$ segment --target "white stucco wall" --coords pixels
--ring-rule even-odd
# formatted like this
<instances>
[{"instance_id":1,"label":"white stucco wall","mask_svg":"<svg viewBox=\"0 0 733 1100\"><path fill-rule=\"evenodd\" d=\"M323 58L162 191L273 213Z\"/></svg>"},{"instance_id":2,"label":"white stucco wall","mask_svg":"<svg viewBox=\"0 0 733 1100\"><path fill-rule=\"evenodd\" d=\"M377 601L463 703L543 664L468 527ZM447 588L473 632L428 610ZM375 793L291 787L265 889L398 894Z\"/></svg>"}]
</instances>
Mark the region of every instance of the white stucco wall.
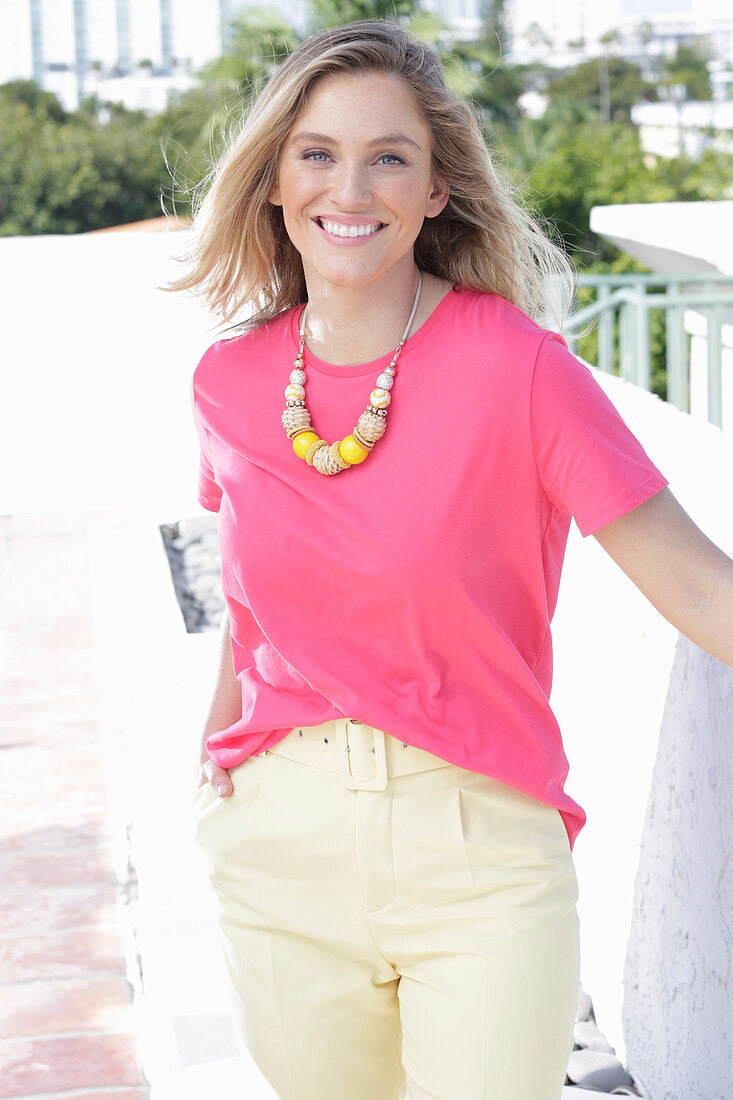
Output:
<instances>
[{"instance_id":1,"label":"white stucco wall","mask_svg":"<svg viewBox=\"0 0 733 1100\"><path fill-rule=\"evenodd\" d=\"M684 941L671 933L683 925L678 879L688 906L707 905L716 873L725 892L723 857L730 877L731 843L719 830L720 846L702 858L697 846L702 837L675 824L673 862L663 842L671 827L655 805L664 806L672 761L681 771L676 781L682 808L695 793L709 814L733 804L730 777L711 753L731 736L730 679L733 673L692 648L691 668L667 701L678 636L592 538L583 539L572 525L555 623L555 681L552 703L563 731L570 768L567 789L585 808L589 819L573 851L581 890L582 982L593 998L598 1023L624 1061L628 1045L631 1068L643 1078L676 1049L682 1058L698 1057L689 1046L710 1017L712 1031L725 1018L727 990L719 979L720 946L712 940L715 921L688 923L696 974L690 983L680 954ZM154 285L176 271L168 254L183 238L147 233L0 240L0 296L5 314L0 336L0 463L0 513L110 508L169 520L200 513L195 497L197 452L188 399L189 378L202 351L217 335L209 319L193 299L162 294ZM704 531L733 556L733 508L730 502L731 446L718 431L617 379L595 374L670 483L676 496ZM653 1100L718 1100L703 1089L695 1093L651 1093ZM685 766L692 745L704 747L693 768ZM686 994L673 1005L678 973ZM643 903L633 897L637 870ZM685 1007L699 1014L694 1024L685 1017ZM629 983L641 984L632 998ZM708 796L706 783L720 786ZM696 876L708 867L704 884Z\"/></svg>"},{"instance_id":2,"label":"white stucco wall","mask_svg":"<svg viewBox=\"0 0 733 1100\"><path fill-rule=\"evenodd\" d=\"M552 703L561 725L570 765L567 789L586 809L589 819L574 848L581 893L579 908L583 930L583 981L593 998L599 1023L619 1055L649 1088L652 1100L717 1099L717 1093L707 1091L707 1065L694 1040L706 1027L711 1035L730 1029L731 980L720 967L721 945L711 931L716 924L721 935L724 911L731 912L730 886L724 881L733 860L733 782L731 778L731 730L733 726L733 672L683 638L684 664L676 648L680 635L655 610L591 537L584 541L572 525L554 628L556 661ZM716 429L619 380L596 372L596 377L668 479L675 495L703 531L733 557L733 507L729 490L733 461L732 441ZM721 808L716 842L676 822L670 850L670 822L653 807L669 804L669 770L674 765L678 771L677 809L683 819L696 798L712 817ZM698 1075L697 1090L661 1091L656 1072L674 1049L677 1065L688 1065L686 1083ZM678 897L680 881L688 884L685 905L704 906L717 891L719 915L697 925L684 925ZM695 974L682 997L674 975L686 972L688 956L695 957ZM695 768L682 764L698 751ZM681 931L690 928L686 945Z\"/></svg>"},{"instance_id":3,"label":"white stucco wall","mask_svg":"<svg viewBox=\"0 0 733 1100\"><path fill-rule=\"evenodd\" d=\"M653 1100L729 1100L733 1093L733 1046L730 1039L733 1020L733 839L733 673L681 636L677 647L660 733L642 838L625 972L624 1026L628 1061L646 1084Z\"/></svg>"}]
</instances>

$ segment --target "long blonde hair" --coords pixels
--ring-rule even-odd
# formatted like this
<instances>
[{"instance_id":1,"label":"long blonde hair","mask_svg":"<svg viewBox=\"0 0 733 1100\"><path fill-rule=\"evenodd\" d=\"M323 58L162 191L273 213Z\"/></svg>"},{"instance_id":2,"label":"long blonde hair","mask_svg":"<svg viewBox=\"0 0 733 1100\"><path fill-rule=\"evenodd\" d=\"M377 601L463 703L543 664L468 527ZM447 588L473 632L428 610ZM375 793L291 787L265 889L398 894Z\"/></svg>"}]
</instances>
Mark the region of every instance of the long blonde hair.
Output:
<instances>
[{"instance_id":1,"label":"long blonde hair","mask_svg":"<svg viewBox=\"0 0 733 1100\"><path fill-rule=\"evenodd\" d=\"M426 218L413 248L416 266L457 286L493 292L503 296L541 324L561 330L573 290L573 272L565 253L547 237L536 217L514 199L512 186L497 173L473 107L448 89L440 59L431 48L393 22L369 19L328 29L309 37L276 69L250 107L240 129L196 191L190 248L181 259L190 268L184 276L166 285L165 290L193 290L223 321L231 321L247 307L249 315L241 324L242 331L257 327L308 298L301 258L287 235L281 209L267 200L276 183L281 150L316 81L329 74L381 72L400 76L407 83L432 134L432 174L450 189L449 201L438 217Z\"/></svg>"}]
</instances>

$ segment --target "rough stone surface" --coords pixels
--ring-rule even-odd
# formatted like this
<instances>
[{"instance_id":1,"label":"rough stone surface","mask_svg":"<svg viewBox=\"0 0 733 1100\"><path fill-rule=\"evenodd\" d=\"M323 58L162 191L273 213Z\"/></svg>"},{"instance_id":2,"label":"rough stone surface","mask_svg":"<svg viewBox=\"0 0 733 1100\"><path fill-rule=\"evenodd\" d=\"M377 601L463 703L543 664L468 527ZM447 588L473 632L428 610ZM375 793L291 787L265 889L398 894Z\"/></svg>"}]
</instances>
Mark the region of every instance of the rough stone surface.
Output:
<instances>
[{"instance_id":1,"label":"rough stone surface","mask_svg":"<svg viewBox=\"0 0 733 1100\"><path fill-rule=\"evenodd\" d=\"M572 1051L568 1062L567 1075L571 1081L583 1087L590 1087L610 1091L618 1087L631 1084L632 1079L616 1056L601 1050L581 1049Z\"/></svg>"},{"instance_id":2,"label":"rough stone surface","mask_svg":"<svg viewBox=\"0 0 733 1100\"><path fill-rule=\"evenodd\" d=\"M733 934L733 754L731 750L731 718L733 714L733 672L680 635L661 728L636 877L633 912L625 970L624 1028L627 1063L638 1073L655 1100L682 1100L699 1096L709 1100L729 1100L733 1094L733 1046L729 1040L733 1013L733 984L730 977Z\"/></svg>"},{"instance_id":3,"label":"rough stone surface","mask_svg":"<svg viewBox=\"0 0 733 1100\"><path fill-rule=\"evenodd\" d=\"M176 523L159 525L169 563L177 599L183 615L187 632L192 633L218 629L224 610L224 602L221 590L220 563L216 516L212 515L180 520Z\"/></svg>"},{"instance_id":4,"label":"rough stone surface","mask_svg":"<svg viewBox=\"0 0 733 1100\"><path fill-rule=\"evenodd\" d=\"M589 1020L578 1020L575 1025L574 1034L575 1043L587 1049L602 1051L612 1054L616 1053L614 1049L599 1029L596 1024Z\"/></svg>"}]
</instances>

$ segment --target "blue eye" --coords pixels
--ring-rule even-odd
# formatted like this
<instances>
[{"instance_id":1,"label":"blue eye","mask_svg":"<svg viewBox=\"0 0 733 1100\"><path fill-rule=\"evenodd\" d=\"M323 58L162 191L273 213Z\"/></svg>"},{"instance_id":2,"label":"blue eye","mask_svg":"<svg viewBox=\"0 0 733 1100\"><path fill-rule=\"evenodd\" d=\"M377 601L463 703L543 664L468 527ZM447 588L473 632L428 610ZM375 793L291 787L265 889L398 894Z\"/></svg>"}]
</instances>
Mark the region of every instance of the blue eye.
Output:
<instances>
[{"instance_id":1,"label":"blue eye","mask_svg":"<svg viewBox=\"0 0 733 1100\"><path fill-rule=\"evenodd\" d=\"M323 151L312 151L304 154L302 159L309 159L313 160L318 163L323 163L319 160L315 160L315 158L327 158L328 154Z\"/></svg>"},{"instance_id":2,"label":"blue eye","mask_svg":"<svg viewBox=\"0 0 733 1100\"><path fill-rule=\"evenodd\" d=\"M404 160L400 157L394 154L383 154L380 160L384 160L384 158L388 158L392 160L395 164L405 164Z\"/></svg>"}]
</instances>

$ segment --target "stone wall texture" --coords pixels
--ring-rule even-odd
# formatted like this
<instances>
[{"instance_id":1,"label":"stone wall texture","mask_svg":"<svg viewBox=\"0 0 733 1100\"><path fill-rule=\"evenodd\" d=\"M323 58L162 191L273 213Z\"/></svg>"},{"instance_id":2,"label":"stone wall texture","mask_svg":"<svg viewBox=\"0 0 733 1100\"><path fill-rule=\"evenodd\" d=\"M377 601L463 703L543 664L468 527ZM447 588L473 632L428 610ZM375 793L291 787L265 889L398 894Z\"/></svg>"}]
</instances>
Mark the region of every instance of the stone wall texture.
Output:
<instances>
[{"instance_id":1,"label":"stone wall texture","mask_svg":"<svg viewBox=\"0 0 733 1100\"><path fill-rule=\"evenodd\" d=\"M733 1094L733 815L733 672L681 635L677 645L661 728L641 843L625 969L623 1020L628 1065L648 1087L651 1100L729 1100Z\"/></svg>"}]
</instances>

